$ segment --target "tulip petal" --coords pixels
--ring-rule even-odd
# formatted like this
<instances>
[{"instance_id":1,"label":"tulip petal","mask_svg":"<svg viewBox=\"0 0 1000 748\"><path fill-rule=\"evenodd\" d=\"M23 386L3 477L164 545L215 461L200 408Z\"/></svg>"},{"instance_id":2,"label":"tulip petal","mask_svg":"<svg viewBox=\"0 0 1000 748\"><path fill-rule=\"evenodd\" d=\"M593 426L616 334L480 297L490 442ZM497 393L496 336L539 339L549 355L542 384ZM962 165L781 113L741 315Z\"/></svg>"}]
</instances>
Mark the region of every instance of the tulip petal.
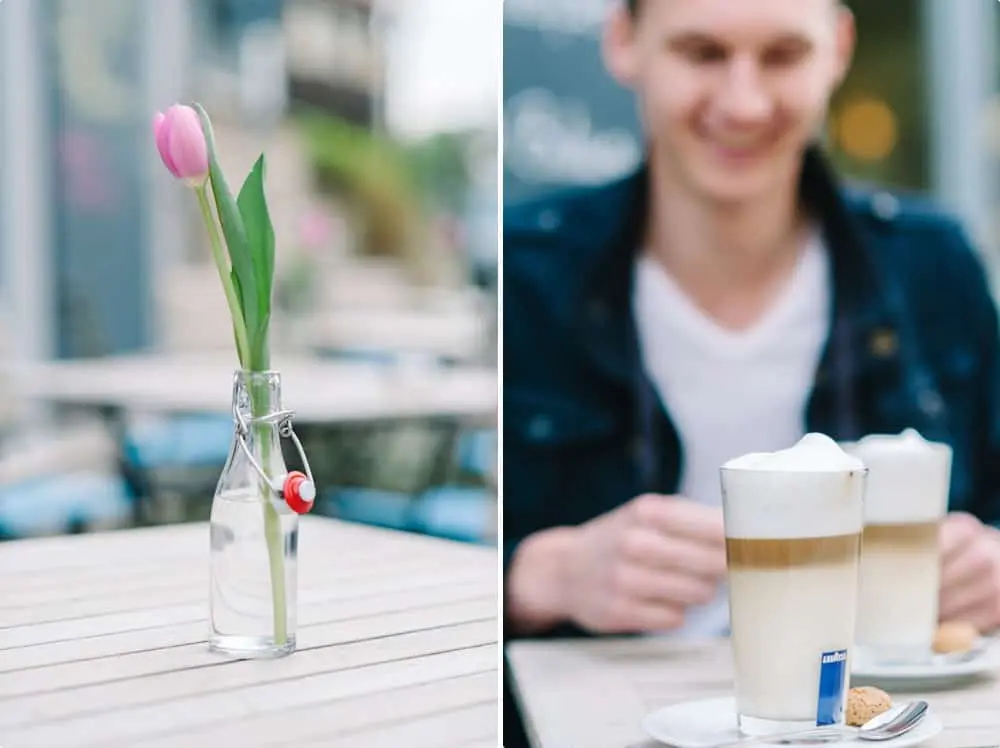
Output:
<instances>
[{"instance_id":1,"label":"tulip petal","mask_svg":"<svg viewBox=\"0 0 1000 748\"><path fill-rule=\"evenodd\" d=\"M170 153L169 142L170 123L168 117L161 112L156 113L153 123L155 143L160 157L164 164L173 176L180 178L180 175Z\"/></svg>"},{"instance_id":2,"label":"tulip petal","mask_svg":"<svg viewBox=\"0 0 1000 748\"><path fill-rule=\"evenodd\" d=\"M197 113L189 107L181 105L171 107L166 116L169 127L167 135L167 143L170 156L179 177L186 179L202 179L208 174L208 155L206 139Z\"/></svg>"}]
</instances>

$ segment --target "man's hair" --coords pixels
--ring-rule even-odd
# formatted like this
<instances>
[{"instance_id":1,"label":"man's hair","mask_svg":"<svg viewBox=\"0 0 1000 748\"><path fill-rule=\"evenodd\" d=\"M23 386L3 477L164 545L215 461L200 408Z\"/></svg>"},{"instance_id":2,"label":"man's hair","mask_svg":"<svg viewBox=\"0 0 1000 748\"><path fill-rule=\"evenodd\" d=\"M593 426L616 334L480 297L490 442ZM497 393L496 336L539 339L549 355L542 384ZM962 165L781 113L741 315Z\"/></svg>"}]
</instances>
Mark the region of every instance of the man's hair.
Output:
<instances>
[{"instance_id":1,"label":"man's hair","mask_svg":"<svg viewBox=\"0 0 1000 748\"><path fill-rule=\"evenodd\" d=\"M640 0L625 0L625 4L630 13L633 17L637 15L639 7ZM844 6L843 0L839 0L837 3L838 6Z\"/></svg>"}]
</instances>

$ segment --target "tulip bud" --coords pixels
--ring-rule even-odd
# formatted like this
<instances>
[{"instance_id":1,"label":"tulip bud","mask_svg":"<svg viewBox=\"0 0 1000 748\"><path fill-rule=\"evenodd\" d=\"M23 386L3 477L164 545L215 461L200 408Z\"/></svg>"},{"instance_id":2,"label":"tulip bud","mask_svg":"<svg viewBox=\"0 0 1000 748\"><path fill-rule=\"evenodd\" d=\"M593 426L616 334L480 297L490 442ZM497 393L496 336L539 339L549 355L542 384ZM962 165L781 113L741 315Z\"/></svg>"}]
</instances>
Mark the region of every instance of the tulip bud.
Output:
<instances>
[{"instance_id":1,"label":"tulip bud","mask_svg":"<svg viewBox=\"0 0 1000 748\"><path fill-rule=\"evenodd\" d=\"M191 107L183 105L172 105L165 113L157 112L153 124L156 146L162 161L174 177L183 180L192 186L202 186L205 182L209 171L207 142L198 115Z\"/></svg>"}]
</instances>

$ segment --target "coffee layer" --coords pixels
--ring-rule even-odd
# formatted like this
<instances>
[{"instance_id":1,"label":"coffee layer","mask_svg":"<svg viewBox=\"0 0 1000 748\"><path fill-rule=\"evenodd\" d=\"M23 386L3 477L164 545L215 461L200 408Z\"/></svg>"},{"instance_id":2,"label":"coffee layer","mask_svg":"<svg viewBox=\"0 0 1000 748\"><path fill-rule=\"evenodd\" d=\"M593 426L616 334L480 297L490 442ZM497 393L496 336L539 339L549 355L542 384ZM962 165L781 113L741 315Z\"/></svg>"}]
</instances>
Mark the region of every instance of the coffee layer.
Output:
<instances>
[{"instance_id":1,"label":"coffee layer","mask_svg":"<svg viewBox=\"0 0 1000 748\"><path fill-rule=\"evenodd\" d=\"M866 525L863 531L863 546L877 546L883 548L915 549L915 550L936 548L938 540L938 522L924 522L911 524L890 524Z\"/></svg>"},{"instance_id":2,"label":"coffee layer","mask_svg":"<svg viewBox=\"0 0 1000 748\"><path fill-rule=\"evenodd\" d=\"M762 539L726 538L727 562L730 569L770 569L777 570L804 566L825 565L856 562L860 555L861 543L861 533L832 536L788 539Z\"/></svg>"}]
</instances>

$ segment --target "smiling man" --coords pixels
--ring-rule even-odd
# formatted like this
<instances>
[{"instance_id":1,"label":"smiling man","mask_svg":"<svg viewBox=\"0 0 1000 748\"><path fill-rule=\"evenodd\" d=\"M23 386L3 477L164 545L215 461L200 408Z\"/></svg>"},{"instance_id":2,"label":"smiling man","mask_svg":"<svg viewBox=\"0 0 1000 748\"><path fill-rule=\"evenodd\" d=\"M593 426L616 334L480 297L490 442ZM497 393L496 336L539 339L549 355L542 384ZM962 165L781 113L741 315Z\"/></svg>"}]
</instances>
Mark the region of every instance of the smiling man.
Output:
<instances>
[{"instance_id":1,"label":"smiling man","mask_svg":"<svg viewBox=\"0 0 1000 748\"><path fill-rule=\"evenodd\" d=\"M897 433L909 427L954 447L951 511L943 527L942 618L970 620L985 631L1000 626L1000 542L991 526L1000 522L1000 352L996 311L979 261L959 224L933 207L878 191L849 191L832 175L818 144L831 95L849 68L854 40L852 15L836 0L636 0L614 10L605 26L604 53L608 70L634 93L645 133L646 158L641 170L613 183L506 208L504 222L504 489L505 637L667 631L683 637L726 634L725 562L718 469L730 456L787 447L809 430L848 440L870 433Z\"/></svg>"}]
</instances>

